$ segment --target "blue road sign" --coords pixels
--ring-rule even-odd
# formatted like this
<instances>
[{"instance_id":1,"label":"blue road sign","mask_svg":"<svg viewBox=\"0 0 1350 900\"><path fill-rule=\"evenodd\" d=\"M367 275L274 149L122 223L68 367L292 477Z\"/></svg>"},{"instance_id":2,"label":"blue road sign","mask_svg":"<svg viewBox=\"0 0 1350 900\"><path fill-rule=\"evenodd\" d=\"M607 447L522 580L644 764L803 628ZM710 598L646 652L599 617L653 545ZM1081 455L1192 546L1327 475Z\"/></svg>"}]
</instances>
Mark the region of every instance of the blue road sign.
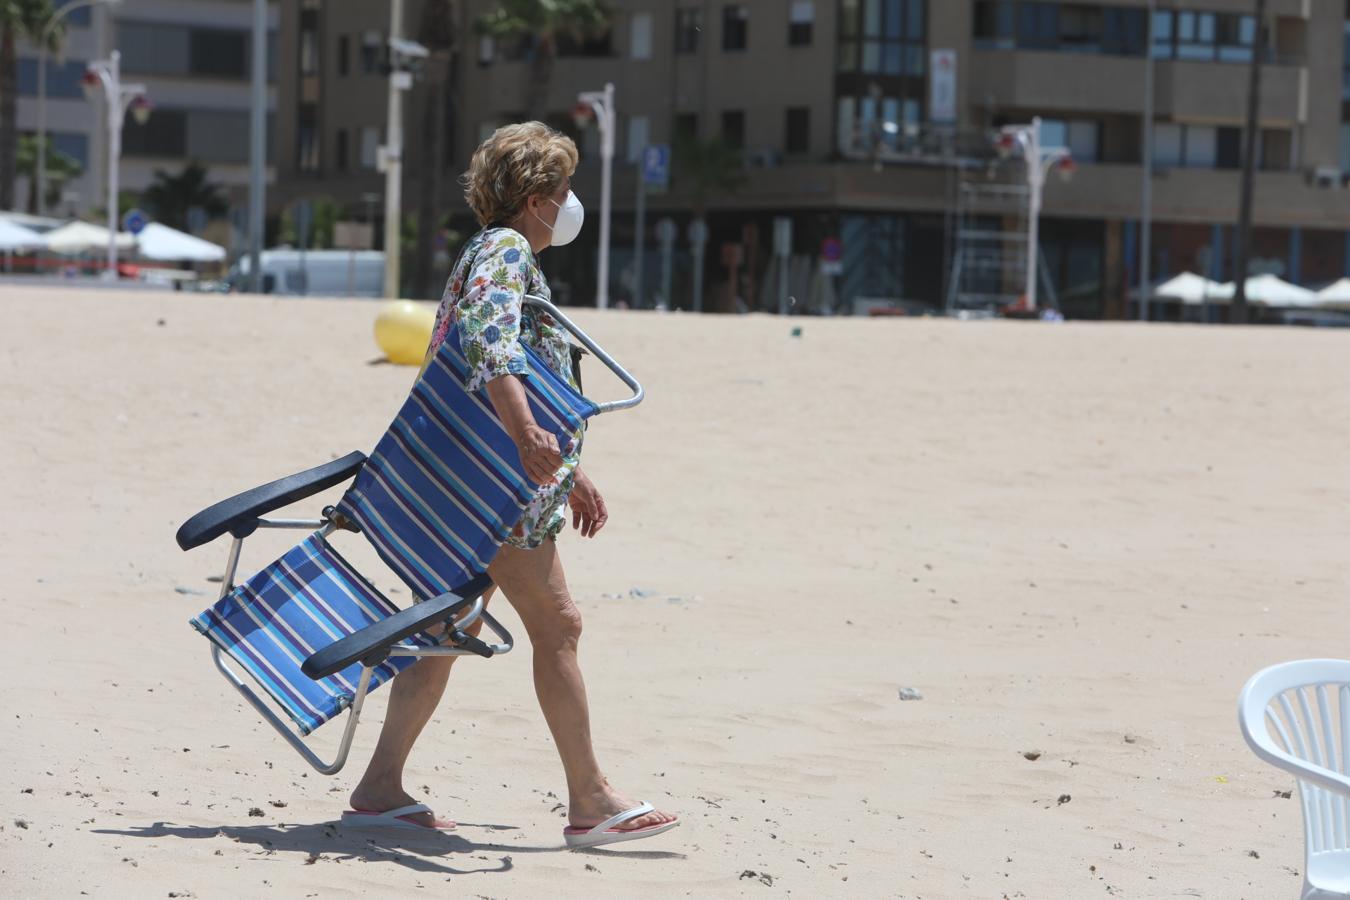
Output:
<instances>
[{"instance_id":1,"label":"blue road sign","mask_svg":"<svg viewBox=\"0 0 1350 900\"><path fill-rule=\"evenodd\" d=\"M149 222L148 216L139 209L132 209L125 214L122 221L123 229L134 235L138 235L145 227Z\"/></svg>"},{"instance_id":2,"label":"blue road sign","mask_svg":"<svg viewBox=\"0 0 1350 900\"><path fill-rule=\"evenodd\" d=\"M642 152L642 175L644 183L651 186L663 186L668 183L670 172L670 146L666 144L647 145Z\"/></svg>"}]
</instances>

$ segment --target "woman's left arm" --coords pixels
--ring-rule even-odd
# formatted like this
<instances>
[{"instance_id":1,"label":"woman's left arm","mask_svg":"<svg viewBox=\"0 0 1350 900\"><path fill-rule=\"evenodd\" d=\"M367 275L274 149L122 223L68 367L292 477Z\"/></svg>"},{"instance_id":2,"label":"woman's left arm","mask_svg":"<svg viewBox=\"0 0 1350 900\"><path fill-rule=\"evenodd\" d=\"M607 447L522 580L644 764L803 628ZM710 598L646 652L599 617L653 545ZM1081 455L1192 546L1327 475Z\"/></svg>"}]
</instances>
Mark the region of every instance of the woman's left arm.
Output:
<instances>
[{"instance_id":1,"label":"woman's left arm","mask_svg":"<svg viewBox=\"0 0 1350 900\"><path fill-rule=\"evenodd\" d=\"M608 517L607 509L603 496L579 466L575 471L573 488L568 501L572 508L574 529L578 529L583 537L593 537L606 524Z\"/></svg>"}]
</instances>

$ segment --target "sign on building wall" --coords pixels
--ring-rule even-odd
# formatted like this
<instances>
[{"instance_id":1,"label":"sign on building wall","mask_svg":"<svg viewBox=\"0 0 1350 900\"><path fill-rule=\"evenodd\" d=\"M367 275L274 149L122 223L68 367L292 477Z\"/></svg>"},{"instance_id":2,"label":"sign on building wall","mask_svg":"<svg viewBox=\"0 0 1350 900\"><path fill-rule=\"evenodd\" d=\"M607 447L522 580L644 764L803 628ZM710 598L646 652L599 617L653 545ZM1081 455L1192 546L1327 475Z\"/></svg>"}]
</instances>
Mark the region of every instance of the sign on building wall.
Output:
<instances>
[{"instance_id":1,"label":"sign on building wall","mask_svg":"<svg viewBox=\"0 0 1350 900\"><path fill-rule=\"evenodd\" d=\"M937 124L955 124L957 120L957 96L956 92L957 60L956 51L951 49L936 49L931 51L930 64L930 83L929 116L930 122Z\"/></svg>"}]
</instances>

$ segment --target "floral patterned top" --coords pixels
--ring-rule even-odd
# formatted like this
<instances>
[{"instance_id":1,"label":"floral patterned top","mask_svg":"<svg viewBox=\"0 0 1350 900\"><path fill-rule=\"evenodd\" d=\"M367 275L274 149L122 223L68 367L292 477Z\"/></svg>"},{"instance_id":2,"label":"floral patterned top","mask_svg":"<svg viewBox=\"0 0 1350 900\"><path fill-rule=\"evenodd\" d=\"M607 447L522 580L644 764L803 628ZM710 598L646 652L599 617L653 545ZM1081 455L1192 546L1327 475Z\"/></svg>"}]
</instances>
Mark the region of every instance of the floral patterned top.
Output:
<instances>
[{"instance_id":1,"label":"floral patterned top","mask_svg":"<svg viewBox=\"0 0 1350 900\"><path fill-rule=\"evenodd\" d=\"M579 390L572 368L572 346L564 329L546 312L522 304L526 293L550 299L551 293L527 239L517 231L503 227L488 227L469 239L449 278L438 311L424 366L432 359L453 326L458 325L461 346L471 370L465 388L474 392L501 375L526 373L525 344L532 348L558 376ZM539 486L507 543L529 550L561 531L565 523L565 507L580 456L583 432L576 431L570 443L560 441L565 459L553 479Z\"/></svg>"},{"instance_id":2,"label":"floral patterned top","mask_svg":"<svg viewBox=\"0 0 1350 900\"><path fill-rule=\"evenodd\" d=\"M465 387L472 392L502 374L525 374L524 343L534 349L557 374L577 389L572 369L572 346L565 332L548 313L523 305L524 295L530 294L551 300L551 292L528 241L512 228L488 227L470 239L452 273L439 306L428 354L430 360L453 325L459 324L461 345L472 371Z\"/></svg>"}]
</instances>

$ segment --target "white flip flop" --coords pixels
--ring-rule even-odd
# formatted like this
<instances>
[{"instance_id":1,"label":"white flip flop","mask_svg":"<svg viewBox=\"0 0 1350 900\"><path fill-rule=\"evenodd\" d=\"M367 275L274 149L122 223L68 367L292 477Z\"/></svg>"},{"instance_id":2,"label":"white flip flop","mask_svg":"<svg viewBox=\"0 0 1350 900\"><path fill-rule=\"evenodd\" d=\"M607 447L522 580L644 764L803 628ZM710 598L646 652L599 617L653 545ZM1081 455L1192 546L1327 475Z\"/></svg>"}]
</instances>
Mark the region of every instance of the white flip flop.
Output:
<instances>
[{"instance_id":1,"label":"white flip flop","mask_svg":"<svg viewBox=\"0 0 1350 900\"><path fill-rule=\"evenodd\" d=\"M373 811L347 810L342 813L341 824L346 827L371 828L389 828L415 830L426 832L441 832L453 830L455 825L445 826L427 825L412 821L408 817L421 813L432 813L431 809L422 802L381 812Z\"/></svg>"},{"instance_id":2,"label":"white flip flop","mask_svg":"<svg viewBox=\"0 0 1350 900\"><path fill-rule=\"evenodd\" d=\"M654 807L649 802L644 802L638 806L619 813L589 829L570 826L564 829L564 836L567 846L574 849L592 847L644 838L656 835L676 827L679 823L678 819L668 822L639 829L620 830L615 827L654 811Z\"/></svg>"}]
</instances>

